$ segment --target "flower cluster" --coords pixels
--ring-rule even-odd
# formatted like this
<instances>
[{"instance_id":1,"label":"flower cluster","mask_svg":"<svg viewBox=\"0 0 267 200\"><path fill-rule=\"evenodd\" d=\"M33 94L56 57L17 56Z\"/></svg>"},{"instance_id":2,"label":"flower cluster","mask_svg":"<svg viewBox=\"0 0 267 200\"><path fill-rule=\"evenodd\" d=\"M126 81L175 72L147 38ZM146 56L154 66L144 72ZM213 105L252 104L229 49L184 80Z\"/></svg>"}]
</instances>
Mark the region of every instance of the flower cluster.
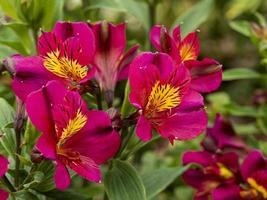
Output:
<instances>
[{"instance_id":1,"label":"flower cluster","mask_svg":"<svg viewBox=\"0 0 267 200\"><path fill-rule=\"evenodd\" d=\"M260 151L249 149L241 139L237 139L230 124L222 119L221 116L217 115L215 124L213 128L208 129L208 133L205 139L202 143L203 149L202 151L189 151L184 153L183 158L183 165L192 164L196 164L196 167L189 169L183 174L183 178L186 183L196 189L196 191L194 199L199 200L206 200L210 199L219 200L262 200L267 199L267 158L264 157ZM207 145L207 139L218 146L215 148L209 148L214 145ZM241 164L239 163L243 160Z\"/></svg>"},{"instance_id":2,"label":"flower cluster","mask_svg":"<svg viewBox=\"0 0 267 200\"><path fill-rule=\"evenodd\" d=\"M175 140L187 140L192 139L199 135L207 127L207 117L201 92L210 92L218 88L221 82L222 71L220 63L207 57L201 61L197 60L199 53L199 44L196 32L188 34L182 41L179 27L175 28L172 37L163 26L156 26L151 29L151 43L161 52L142 52L137 56L138 44L125 51L126 43L125 24L114 25L103 21L97 23L71 22L58 22L51 32L42 32L38 42L38 55L27 57L20 55L11 56L15 71L12 86L14 93L25 103L28 116L32 123L41 133L35 148L47 159L54 161L56 165L54 179L58 189L66 189L71 182L68 168L89 181L100 182L101 178L100 165L115 156L121 146L121 140L125 141L120 131L125 121L131 117L120 119L119 127L115 127L112 119L106 111L88 109L87 104L83 98L83 94L90 93L95 97L103 96L108 108L113 106L114 95L117 81L129 79L130 90L129 101L138 110L129 116L134 116L136 135L143 141L149 141L153 136L153 130L171 142ZM230 170L237 171L236 160L236 155L232 154L214 158L210 154L206 153L205 159L210 159L216 168L210 168L210 172L234 180L234 174ZM232 162L226 163L228 158L233 158ZM95 87L100 89L95 91Z\"/></svg>"}]
</instances>

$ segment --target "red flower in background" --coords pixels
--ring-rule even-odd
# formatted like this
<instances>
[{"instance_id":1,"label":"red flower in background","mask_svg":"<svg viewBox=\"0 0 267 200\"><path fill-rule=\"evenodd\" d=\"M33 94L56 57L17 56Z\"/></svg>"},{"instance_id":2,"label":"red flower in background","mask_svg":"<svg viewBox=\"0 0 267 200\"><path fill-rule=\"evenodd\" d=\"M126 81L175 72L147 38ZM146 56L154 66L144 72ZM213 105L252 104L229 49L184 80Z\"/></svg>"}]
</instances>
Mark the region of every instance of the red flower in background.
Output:
<instances>
[{"instance_id":1,"label":"red flower in background","mask_svg":"<svg viewBox=\"0 0 267 200\"><path fill-rule=\"evenodd\" d=\"M9 163L7 159L5 157L1 156L0 157L0 178L7 172ZM0 200L4 200L8 199L9 193L4 190L0 189Z\"/></svg>"},{"instance_id":2,"label":"red flower in background","mask_svg":"<svg viewBox=\"0 0 267 200\"><path fill-rule=\"evenodd\" d=\"M199 92L210 92L216 90L220 86L222 79L222 69L220 64L216 60L209 58L205 58L200 61L198 60L199 52L199 43L198 39L197 32L193 32L188 34L183 40L181 37L181 31L180 26L175 27L171 36L165 26L159 25L155 25L151 30L150 39L154 47L158 50L166 53L170 55L178 67L182 62L189 69L191 76L191 88Z\"/></svg>"}]
</instances>

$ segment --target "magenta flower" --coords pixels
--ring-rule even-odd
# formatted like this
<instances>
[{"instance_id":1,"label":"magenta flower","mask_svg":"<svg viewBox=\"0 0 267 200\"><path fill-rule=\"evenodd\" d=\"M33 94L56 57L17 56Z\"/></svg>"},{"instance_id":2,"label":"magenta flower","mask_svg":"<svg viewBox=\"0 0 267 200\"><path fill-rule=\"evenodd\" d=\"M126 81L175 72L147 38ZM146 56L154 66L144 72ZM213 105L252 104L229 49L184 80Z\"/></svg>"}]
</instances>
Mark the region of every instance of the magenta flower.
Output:
<instances>
[{"instance_id":1,"label":"magenta flower","mask_svg":"<svg viewBox=\"0 0 267 200\"><path fill-rule=\"evenodd\" d=\"M95 24L89 24L94 34L95 38L96 53L94 57L94 64L97 70L96 71L95 77L100 85L101 89L105 92L105 96L108 104L112 104L115 87L117 82L124 79L128 78L129 65L135 56L136 56L139 45L136 45L131 48L125 53L126 41L126 35L125 24L114 25L103 21Z\"/></svg>"},{"instance_id":2,"label":"magenta flower","mask_svg":"<svg viewBox=\"0 0 267 200\"><path fill-rule=\"evenodd\" d=\"M15 67L15 73L14 80L12 84L12 88L18 97L25 101L28 94L40 88L51 80L58 80L64 84L69 88L78 88L80 84L92 78L94 70L92 70L90 64L93 59L95 51L95 44L93 32L90 29L86 23L79 22L75 23L58 22L51 32L44 32L39 39L38 46L39 56L24 57L20 55L13 55L11 58Z\"/></svg>"},{"instance_id":3,"label":"magenta flower","mask_svg":"<svg viewBox=\"0 0 267 200\"><path fill-rule=\"evenodd\" d=\"M241 167L241 172L245 183L243 183L240 187L240 191L239 193L241 198L239 199L247 200L251 200L253 199L258 200L262 200L267 199L267 159L263 156L261 152L255 150L250 153L245 159Z\"/></svg>"},{"instance_id":4,"label":"magenta flower","mask_svg":"<svg viewBox=\"0 0 267 200\"><path fill-rule=\"evenodd\" d=\"M206 136L202 142L202 146L207 150L216 152L218 150L216 149L225 150L244 150L244 151L249 153L250 149L241 138L237 136L232 126L229 121L224 120L220 114L217 114L215 120L214 125L212 128L208 128L206 134Z\"/></svg>"},{"instance_id":5,"label":"magenta flower","mask_svg":"<svg viewBox=\"0 0 267 200\"><path fill-rule=\"evenodd\" d=\"M240 180L239 169L238 155L232 152L226 153L221 155L217 154L211 154L205 151L188 151L183 156L183 165L192 164L196 164L200 167L193 169L189 169L183 174L183 178L186 183L196 189L194 200L205 200L212 199L216 200L223 199L222 197L229 193L232 194L232 189L239 190L236 184ZM231 190L228 189L231 188Z\"/></svg>"},{"instance_id":6,"label":"magenta flower","mask_svg":"<svg viewBox=\"0 0 267 200\"><path fill-rule=\"evenodd\" d=\"M58 189L66 189L70 183L70 177L66 166L67 166L84 178L91 181L99 182L101 179L101 174L99 166L113 156L118 150L120 143L120 136L112 127L111 120L105 112L101 111L88 111L85 103L77 92L66 90L64 86L58 81L49 81L47 85L29 95L26 102L26 109L32 122L42 134L39 139L36 146L45 157L56 162L56 169L54 177L56 185Z\"/></svg>"},{"instance_id":7,"label":"magenta flower","mask_svg":"<svg viewBox=\"0 0 267 200\"><path fill-rule=\"evenodd\" d=\"M140 115L137 122L136 131L137 136L144 141L150 140L152 137L152 130L155 130L164 137L168 138L172 141L173 139L184 140L192 139L201 133L206 128L207 122L207 117L204 108L203 99L200 94L190 89L190 76L188 70L181 64L178 68L174 66L171 57L163 53L151 53L147 52L141 54L135 58L131 65L129 73L129 78L131 91L129 97L130 102L139 110Z\"/></svg>"},{"instance_id":8,"label":"magenta flower","mask_svg":"<svg viewBox=\"0 0 267 200\"><path fill-rule=\"evenodd\" d=\"M181 34L180 25L174 28L172 36L168 33L168 31L165 26L159 25L155 25L151 30L150 39L155 48L160 51L169 54L174 60L178 67L180 63L184 63L189 70L191 75L191 88L199 92L210 92L216 90L220 86L222 79L222 68L220 64L216 60L209 58L205 58L201 61L197 60L199 53L199 43L198 39L197 32L193 32L188 34L184 39L181 39Z\"/></svg>"},{"instance_id":9,"label":"magenta flower","mask_svg":"<svg viewBox=\"0 0 267 200\"><path fill-rule=\"evenodd\" d=\"M0 178L7 172L9 163L7 159L5 157L1 156L0 157ZM9 195L8 192L4 191L5 190L0 189L0 200L5 200L7 199Z\"/></svg>"}]
</instances>

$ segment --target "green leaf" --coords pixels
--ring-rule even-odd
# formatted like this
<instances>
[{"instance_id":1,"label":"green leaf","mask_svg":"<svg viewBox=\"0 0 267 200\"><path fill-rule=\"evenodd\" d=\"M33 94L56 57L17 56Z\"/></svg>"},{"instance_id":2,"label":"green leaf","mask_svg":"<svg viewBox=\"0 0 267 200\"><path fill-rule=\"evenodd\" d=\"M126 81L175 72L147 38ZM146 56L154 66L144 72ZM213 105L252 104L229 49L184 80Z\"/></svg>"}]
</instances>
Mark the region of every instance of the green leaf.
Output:
<instances>
[{"instance_id":1,"label":"green leaf","mask_svg":"<svg viewBox=\"0 0 267 200\"><path fill-rule=\"evenodd\" d=\"M20 4L20 0L0 0L0 8L3 10L4 14L16 20L20 20L19 14L20 12L19 8Z\"/></svg>"},{"instance_id":2,"label":"green leaf","mask_svg":"<svg viewBox=\"0 0 267 200\"><path fill-rule=\"evenodd\" d=\"M32 35L30 31L30 27L28 25L24 23L13 22L11 23L7 23L3 24L4 26L9 28L14 31L19 40L23 45L24 48L27 53L26 55L34 54L35 52L35 46L34 41Z\"/></svg>"},{"instance_id":3,"label":"green leaf","mask_svg":"<svg viewBox=\"0 0 267 200\"><path fill-rule=\"evenodd\" d=\"M237 32L245 36L249 37L251 33L251 26L249 22L244 20L237 20L229 22L230 27Z\"/></svg>"},{"instance_id":4,"label":"green leaf","mask_svg":"<svg viewBox=\"0 0 267 200\"><path fill-rule=\"evenodd\" d=\"M38 165L37 171L39 171L46 175L45 176L39 184L35 186L35 189L40 192L46 192L54 189L55 188L54 179L54 173L55 167L52 161L48 161L44 160L41 164Z\"/></svg>"},{"instance_id":5,"label":"green leaf","mask_svg":"<svg viewBox=\"0 0 267 200\"><path fill-rule=\"evenodd\" d=\"M6 128L7 125L11 123L14 123L15 114L13 108L7 103L5 99L1 98L0 99L0 131L2 136L0 138L0 152L3 154L14 157L15 147L15 136L14 129L8 128Z\"/></svg>"},{"instance_id":6,"label":"green leaf","mask_svg":"<svg viewBox=\"0 0 267 200\"><path fill-rule=\"evenodd\" d=\"M145 188L142 181L134 167L132 166L127 162L126 161L114 160L112 163L112 168L107 173L104 181L105 188L107 193L110 200L144 200L146 199Z\"/></svg>"},{"instance_id":7,"label":"green leaf","mask_svg":"<svg viewBox=\"0 0 267 200\"><path fill-rule=\"evenodd\" d=\"M50 191L43 193L44 195L53 199L56 200L86 200L90 199L91 198L87 196L76 192L71 190L60 191L56 190L51 190L53 191Z\"/></svg>"},{"instance_id":8,"label":"green leaf","mask_svg":"<svg viewBox=\"0 0 267 200\"><path fill-rule=\"evenodd\" d=\"M188 165L183 167L167 168L157 169L149 172L141 176L142 179L146 190L147 196L148 199L152 199L154 197L162 191L169 185L178 177L188 169Z\"/></svg>"},{"instance_id":9,"label":"green leaf","mask_svg":"<svg viewBox=\"0 0 267 200\"><path fill-rule=\"evenodd\" d=\"M124 12L133 16L142 24L146 31L147 32L149 32L150 25L149 22L148 6L143 2L138 2L134 0L104 0L100 1L93 1L92 4L86 9L90 9L103 8L112 9L117 11Z\"/></svg>"},{"instance_id":10,"label":"green leaf","mask_svg":"<svg viewBox=\"0 0 267 200\"><path fill-rule=\"evenodd\" d=\"M244 14L246 12L253 12L260 6L261 2L261 0L232 0L231 2L230 0L227 6L228 8L225 14L226 16L226 18L230 19L230 20L235 18L242 14Z\"/></svg>"},{"instance_id":11,"label":"green leaf","mask_svg":"<svg viewBox=\"0 0 267 200\"><path fill-rule=\"evenodd\" d=\"M214 0L202 0L180 16L175 21L172 26L172 29L179 24L183 23L182 24L182 35L184 36L190 32L191 32L197 29L201 24L207 20L211 13L214 7Z\"/></svg>"},{"instance_id":12,"label":"green leaf","mask_svg":"<svg viewBox=\"0 0 267 200\"><path fill-rule=\"evenodd\" d=\"M121 113L122 117L126 117L128 115L133 111L134 107L130 104L129 100L129 96L130 90L129 81L127 81L127 83L125 87L124 96L123 105L122 103Z\"/></svg>"},{"instance_id":13,"label":"green leaf","mask_svg":"<svg viewBox=\"0 0 267 200\"><path fill-rule=\"evenodd\" d=\"M32 187L39 185L37 184L41 183L45 176L43 172L37 171L35 171L35 173L34 171L32 175L31 173L32 178L33 179L29 182L23 185L25 189L26 188L34 188Z\"/></svg>"},{"instance_id":14,"label":"green leaf","mask_svg":"<svg viewBox=\"0 0 267 200\"><path fill-rule=\"evenodd\" d=\"M19 42L17 41L10 41L0 40L0 44L6 45L7 46L15 50L19 53L25 55L27 55L27 52L23 45Z\"/></svg>"},{"instance_id":15,"label":"green leaf","mask_svg":"<svg viewBox=\"0 0 267 200\"><path fill-rule=\"evenodd\" d=\"M226 81L238 80L245 79L256 79L261 77L259 73L251 69L245 68L236 68L234 69L229 69L224 71L223 74L223 80Z\"/></svg>"},{"instance_id":16,"label":"green leaf","mask_svg":"<svg viewBox=\"0 0 267 200\"><path fill-rule=\"evenodd\" d=\"M19 191L14 193L13 192L11 196L15 197L16 200L39 200L39 198L35 195L34 194L27 190L21 190L23 191Z\"/></svg>"},{"instance_id":17,"label":"green leaf","mask_svg":"<svg viewBox=\"0 0 267 200\"><path fill-rule=\"evenodd\" d=\"M226 108L229 114L236 116L245 117L243 116L250 117L258 117L262 114L254 107L250 106L241 106L233 103L228 105L227 104Z\"/></svg>"}]
</instances>

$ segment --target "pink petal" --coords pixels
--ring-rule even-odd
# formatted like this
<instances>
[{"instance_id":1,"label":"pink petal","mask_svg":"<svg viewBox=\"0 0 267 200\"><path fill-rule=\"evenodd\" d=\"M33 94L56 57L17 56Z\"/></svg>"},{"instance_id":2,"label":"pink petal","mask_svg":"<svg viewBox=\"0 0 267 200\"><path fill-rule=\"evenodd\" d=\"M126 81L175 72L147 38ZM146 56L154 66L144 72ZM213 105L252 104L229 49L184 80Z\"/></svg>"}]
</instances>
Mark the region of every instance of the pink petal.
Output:
<instances>
[{"instance_id":1,"label":"pink petal","mask_svg":"<svg viewBox=\"0 0 267 200\"><path fill-rule=\"evenodd\" d=\"M194 57L193 61L194 60L196 60L199 54L199 46L198 33L196 32L191 32L193 33L189 33L183 40L182 43L181 43L179 48L181 49L182 47L186 45L187 46L190 48L190 52L186 52L192 54Z\"/></svg>"},{"instance_id":2,"label":"pink petal","mask_svg":"<svg viewBox=\"0 0 267 200\"><path fill-rule=\"evenodd\" d=\"M84 128L78 133L71 138L64 144L64 148L71 149L78 152L83 156L91 158L95 163L100 164L104 163L109 159L113 157L118 150L120 145L120 136L112 127L111 121L109 117L105 112L101 111L88 111L87 114L88 121Z\"/></svg>"},{"instance_id":3,"label":"pink petal","mask_svg":"<svg viewBox=\"0 0 267 200\"><path fill-rule=\"evenodd\" d=\"M1 189L0 190L0 200L7 200L8 199L9 193L8 192Z\"/></svg>"},{"instance_id":4,"label":"pink petal","mask_svg":"<svg viewBox=\"0 0 267 200\"><path fill-rule=\"evenodd\" d=\"M176 108L172 112L171 117L164 119L160 125L156 127L157 131L164 137L168 137L172 136L178 140L187 140L195 138L205 130L207 125L207 116L203 106L203 101L201 95L193 91L189 91L184 97L181 104Z\"/></svg>"},{"instance_id":5,"label":"pink petal","mask_svg":"<svg viewBox=\"0 0 267 200\"><path fill-rule=\"evenodd\" d=\"M36 91L31 93L28 97L26 103L26 109L28 114L31 121L36 127L39 131L43 132L52 133L54 132L54 124L51 113L51 108L53 105L60 104L62 101L65 95L67 90L65 88L60 82L56 81L51 81L47 83L47 85Z\"/></svg>"},{"instance_id":6,"label":"pink petal","mask_svg":"<svg viewBox=\"0 0 267 200\"><path fill-rule=\"evenodd\" d=\"M266 158L264 158L261 152L257 150L254 150L245 158L242 164L241 169L242 176L246 181L248 177L249 177L255 172L259 170L266 170L267 168L267 163Z\"/></svg>"},{"instance_id":7,"label":"pink petal","mask_svg":"<svg viewBox=\"0 0 267 200\"><path fill-rule=\"evenodd\" d=\"M98 166L91 158L83 156L80 156L81 161L79 162L75 162L75 161L70 163L69 165L72 170L73 170L82 177L90 181L99 182L100 182L101 178L101 172Z\"/></svg>"},{"instance_id":8,"label":"pink petal","mask_svg":"<svg viewBox=\"0 0 267 200\"><path fill-rule=\"evenodd\" d=\"M205 167L211 165L213 163L213 159L211 154L205 151L188 151L184 153L182 158L183 162L183 165L188 165L186 164L194 163L199 164Z\"/></svg>"},{"instance_id":9,"label":"pink petal","mask_svg":"<svg viewBox=\"0 0 267 200\"><path fill-rule=\"evenodd\" d=\"M181 27L179 26L181 25L177 26L173 29L173 38L174 40L178 47L181 42Z\"/></svg>"},{"instance_id":10,"label":"pink petal","mask_svg":"<svg viewBox=\"0 0 267 200\"><path fill-rule=\"evenodd\" d=\"M238 185L230 184L228 185L223 186L216 188L217 189L213 190L212 195L214 200L240 200L244 199L240 197L240 187Z\"/></svg>"},{"instance_id":11,"label":"pink petal","mask_svg":"<svg viewBox=\"0 0 267 200\"><path fill-rule=\"evenodd\" d=\"M123 80L128 78L128 76L130 65L133 59L136 57L139 46L140 45L136 45L134 46L128 50L128 52L124 54L123 58L121 60L119 65L119 69L118 80Z\"/></svg>"},{"instance_id":12,"label":"pink petal","mask_svg":"<svg viewBox=\"0 0 267 200\"><path fill-rule=\"evenodd\" d=\"M28 57L24 57L20 55L15 55L11 57L11 58L14 63L15 67L15 74L14 79L12 83L12 88L15 93L19 98L25 102L27 97L30 93L39 89L44 85L50 80L56 79L60 79L59 78L55 76L44 68L42 58L37 56Z\"/></svg>"},{"instance_id":13,"label":"pink petal","mask_svg":"<svg viewBox=\"0 0 267 200\"><path fill-rule=\"evenodd\" d=\"M46 54L53 51L54 52L61 49L62 47L62 42L54 33L50 32L43 32L38 41L38 51L39 55L44 56L48 55Z\"/></svg>"},{"instance_id":14,"label":"pink petal","mask_svg":"<svg viewBox=\"0 0 267 200\"><path fill-rule=\"evenodd\" d=\"M7 159L3 156L0 156L0 177L1 177L7 172L9 163Z\"/></svg>"},{"instance_id":15,"label":"pink petal","mask_svg":"<svg viewBox=\"0 0 267 200\"><path fill-rule=\"evenodd\" d=\"M191 88L197 91L202 92L211 92L217 89L220 85L222 81L222 69L220 64L216 61L212 59L208 58L205 58L201 61L189 61L185 63L186 65L189 69L192 77Z\"/></svg>"},{"instance_id":16,"label":"pink petal","mask_svg":"<svg viewBox=\"0 0 267 200\"><path fill-rule=\"evenodd\" d=\"M136 133L139 138L144 141L149 141L152 137L152 128L150 123L145 117L141 115L138 120L136 127Z\"/></svg>"},{"instance_id":17,"label":"pink petal","mask_svg":"<svg viewBox=\"0 0 267 200\"><path fill-rule=\"evenodd\" d=\"M37 149L43 154L43 156L49 159L55 160L56 156L56 136L55 134L53 138L53 135L45 132L38 138L38 140L36 144Z\"/></svg>"},{"instance_id":18,"label":"pink petal","mask_svg":"<svg viewBox=\"0 0 267 200\"><path fill-rule=\"evenodd\" d=\"M80 62L82 65L86 65L90 62L92 61L95 51L95 42L94 35L92 31L86 23L82 22L71 22L73 23L67 22L57 22L53 30L53 31L57 37L58 37L63 41L67 40L68 38L75 37L79 39L82 51L80 53Z\"/></svg>"},{"instance_id":19,"label":"pink petal","mask_svg":"<svg viewBox=\"0 0 267 200\"><path fill-rule=\"evenodd\" d=\"M71 181L69 173L66 167L59 161L57 161L56 164L56 170L54 176L54 180L56 184L56 187L60 190L62 190L67 189L70 184Z\"/></svg>"}]
</instances>

